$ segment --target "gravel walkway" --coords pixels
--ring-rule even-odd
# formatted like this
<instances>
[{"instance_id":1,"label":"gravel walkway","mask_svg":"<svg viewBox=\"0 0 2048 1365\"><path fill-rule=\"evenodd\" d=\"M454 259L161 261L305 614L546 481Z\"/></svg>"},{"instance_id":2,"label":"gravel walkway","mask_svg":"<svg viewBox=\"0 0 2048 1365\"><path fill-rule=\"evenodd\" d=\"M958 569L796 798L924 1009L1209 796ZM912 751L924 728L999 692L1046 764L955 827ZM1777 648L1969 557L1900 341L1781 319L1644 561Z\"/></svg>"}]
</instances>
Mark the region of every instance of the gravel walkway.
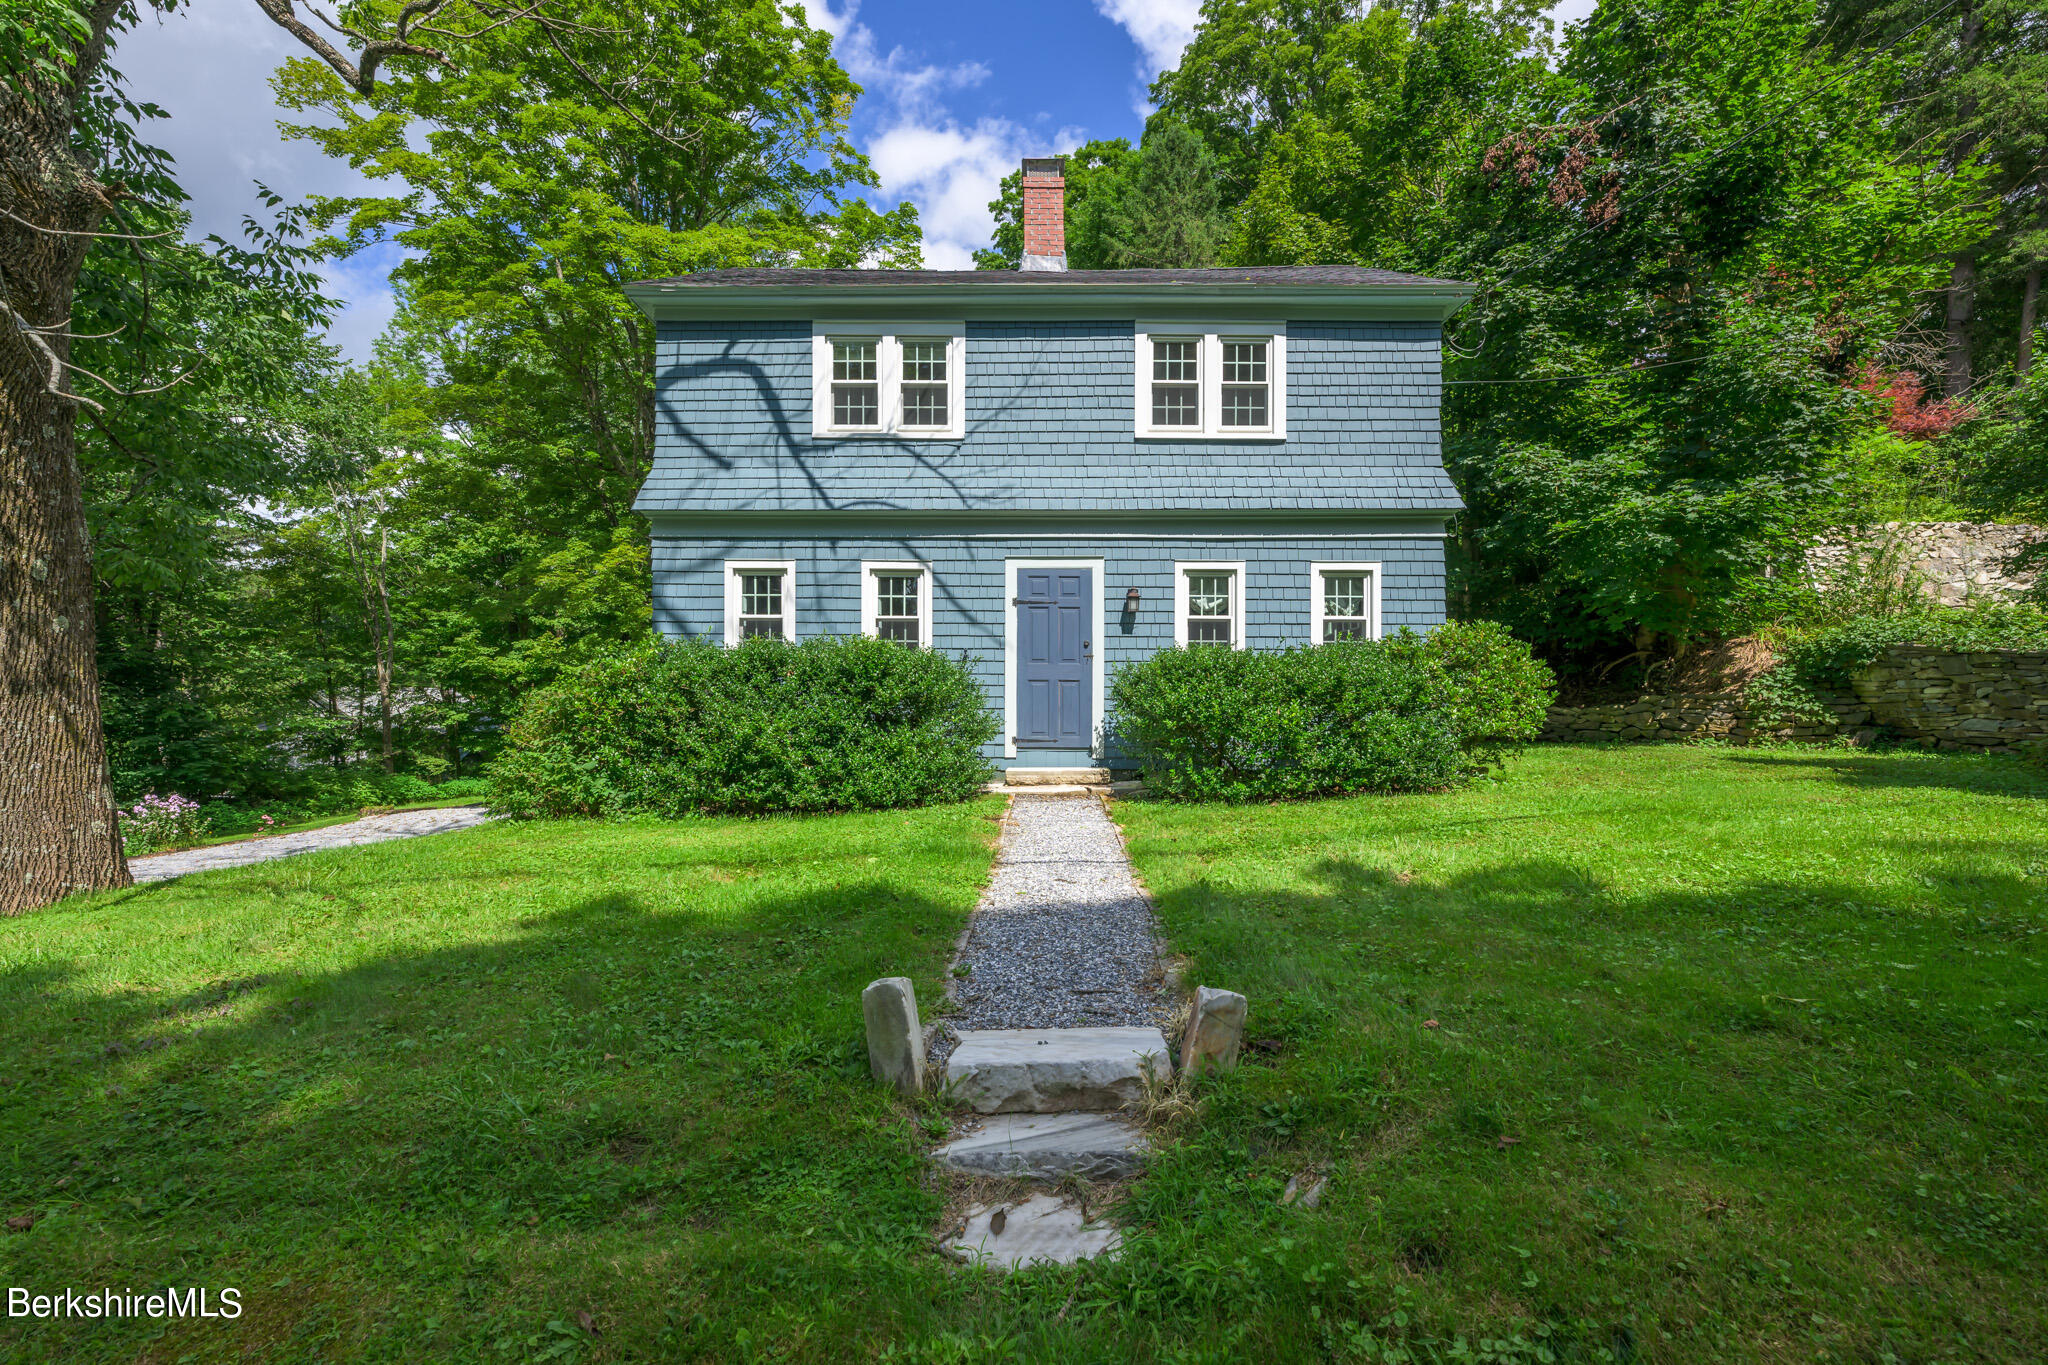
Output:
<instances>
[{"instance_id":1,"label":"gravel walkway","mask_svg":"<svg viewBox=\"0 0 2048 1365\"><path fill-rule=\"evenodd\" d=\"M369 817L324 828L176 852L142 856L128 860L130 873L137 883L165 880L200 871L247 865L313 851L423 836L475 826L488 818L485 806L466 806L401 812Z\"/></svg>"},{"instance_id":2,"label":"gravel walkway","mask_svg":"<svg viewBox=\"0 0 2048 1365\"><path fill-rule=\"evenodd\" d=\"M1169 1024L1174 1007L1162 987L1155 927L1148 900L1135 879L1118 830L1097 798L1017 795L1005 820L1002 848L991 881L970 920L959 964L969 970L953 991L962 1009L948 1020L957 1029L1039 1028ZM942 1029L931 1047L937 1061L952 1050L951 1031Z\"/></svg>"}]
</instances>

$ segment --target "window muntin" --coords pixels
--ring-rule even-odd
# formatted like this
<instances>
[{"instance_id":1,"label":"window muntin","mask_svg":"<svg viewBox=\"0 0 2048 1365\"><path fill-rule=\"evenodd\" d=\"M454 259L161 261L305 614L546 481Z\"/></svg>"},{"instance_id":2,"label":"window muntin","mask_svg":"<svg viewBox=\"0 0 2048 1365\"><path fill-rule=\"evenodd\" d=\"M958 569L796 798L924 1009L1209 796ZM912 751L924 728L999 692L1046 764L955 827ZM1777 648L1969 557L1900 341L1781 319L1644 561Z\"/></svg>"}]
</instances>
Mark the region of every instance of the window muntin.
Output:
<instances>
[{"instance_id":1,"label":"window muntin","mask_svg":"<svg viewBox=\"0 0 2048 1365\"><path fill-rule=\"evenodd\" d=\"M833 426L843 428L880 428L880 380L877 342L872 339L833 339L832 344L832 394Z\"/></svg>"},{"instance_id":2,"label":"window muntin","mask_svg":"<svg viewBox=\"0 0 2048 1365\"><path fill-rule=\"evenodd\" d=\"M1218 440L1284 440L1286 436L1286 327L1280 322L1248 324L1210 330L1185 321L1148 323L1135 323L1134 430L1138 438Z\"/></svg>"},{"instance_id":3,"label":"window muntin","mask_svg":"<svg viewBox=\"0 0 2048 1365\"><path fill-rule=\"evenodd\" d=\"M740 611L739 616L740 638L758 637L784 638L784 575L779 571L740 571L739 577Z\"/></svg>"},{"instance_id":4,"label":"window muntin","mask_svg":"<svg viewBox=\"0 0 2048 1365\"><path fill-rule=\"evenodd\" d=\"M1222 359L1220 422L1225 427L1264 429L1270 425L1268 398L1268 340L1229 340L1221 341Z\"/></svg>"},{"instance_id":5,"label":"window muntin","mask_svg":"<svg viewBox=\"0 0 2048 1365\"><path fill-rule=\"evenodd\" d=\"M909 440L958 440L964 437L966 339L964 322L921 322L896 326L886 320L813 321L811 369L811 428L814 439L893 437Z\"/></svg>"},{"instance_id":6,"label":"window muntin","mask_svg":"<svg viewBox=\"0 0 2048 1365\"><path fill-rule=\"evenodd\" d=\"M1226 646L1234 645L1233 632L1232 592L1234 576L1230 571L1191 571L1186 576L1187 645L1220 644Z\"/></svg>"},{"instance_id":7,"label":"window muntin","mask_svg":"<svg viewBox=\"0 0 2048 1365\"><path fill-rule=\"evenodd\" d=\"M1191 647L1214 645L1234 649L1246 648L1245 623L1246 566L1244 561L1182 561L1174 563L1172 603L1175 645Z\"/></svg>"},{"instance_id":8,"label":"window muntin","mask_svg":"<svg viewBox=\"0 0 2048 1365\"><path fill-rule=\"evenodd\" d=\"M1369 575L1362 571L1325 571L1321 576L1323 607L1322 643L1346 640L1364 640L1372 637L1369 604Z\"/></svg>"},{"instance_id":9,"label":"window muntin","mask_svg":"<svg viewBox=\"0 0 2048 1365\"><path fill-rule=\"evenodd\" d=\"M921 638L921 621L922 573L882 572L876 575L876 602L875 627L878 638L916 645L925 643Z\"/></svg>"},{"instance_id":10,"label":"window muntin","mask_svg":"<svg viewBox=\"0 0 2048 1365\"><path fill-rule=\"evenodd\" d=\"M1197 428L1201 425L1200 378L1201 338L1155 338L1152 342L1151 424L1156 428Z\"/></svg>"},{"instance_id":11,"label":"window muntin","mask_svg":"<svg viewBox=\"0 0 2048 1365\"><path fill-rule=\"evenodd\" d=\"M1312 562L1308 567L1309 643L1319 644L1351 640L1371 640L1381 638L1381 565L1376 562Z\"/></svg>"},{"instance_id":12,"label":"window muntin","mask_svg":"<svg viewBox=\"0 0 2048 1365\"><path fill-rule=\"evenodd\" d=\"M907 427L942 428L949 424L949 342L943 338L904 338L901 342L903 425Z\"/></svg>"},{"instance_id":13,"label":"window muntin","mask_svg":"<svg viewBox=\"0 0 2048 1365\"><path fill-rule=\"evenodd\" d=\"M795 561L730 560L725 562L725 643L730 646L750 638L795 639Z\"/></svg>"}]
</instances>

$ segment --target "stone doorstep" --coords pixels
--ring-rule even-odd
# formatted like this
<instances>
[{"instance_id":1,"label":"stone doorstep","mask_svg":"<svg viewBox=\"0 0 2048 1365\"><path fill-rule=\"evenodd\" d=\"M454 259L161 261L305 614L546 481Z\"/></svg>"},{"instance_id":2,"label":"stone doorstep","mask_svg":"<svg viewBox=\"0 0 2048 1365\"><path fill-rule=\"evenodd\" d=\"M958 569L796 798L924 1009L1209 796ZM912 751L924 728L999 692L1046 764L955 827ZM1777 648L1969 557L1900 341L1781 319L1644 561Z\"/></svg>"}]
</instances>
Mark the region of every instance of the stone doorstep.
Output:
<instances>
[{"instance_id":1,"label":"stone doorstep","mask_svg":"<svg viewBox=\"0 0 2048 1365\"><path fill-rule=\"evenodd\" d=\"M959 1044L947 1061L945 1082L957 1100L980 1113L1062 1113L1076 1111L1111 1112L1143 1099L1146 1067L1160 1081L1173 1073L1165 1037L1156 1027L1099 1027L1054 1029L958 1030Z\"/></svg>"},{"instance_id":2,"label":"stone doorstep","mask_svg":"<svg viewBox=\"0 0 2048 1365\"><path fill-rule=\"evenodd\" d=\"M956 1138L935 1150L933 1160L945 1167L981 1176L1058 1180L1070 1173L1095 1182L1134 1174L1142 1167L1147 1151L1146 1139L1135 1125L1107 1115L1092 1113L1036 1114L992 1114L977 1131Z\"/></svg>"},{"instance_id":3,"label":"stone doorstep","mask_svg":"<svg viewBox=\"0 0 2048 1365\"><path fill-rule=\"evenodd\" d=\"M1005 770L1005 784L1012 787L1022 787L1056 785L1080 785L1107 786L1110 780L1109 769L1099 767L1037 768L1013 768Z\"/></svg>"}]
</instances>

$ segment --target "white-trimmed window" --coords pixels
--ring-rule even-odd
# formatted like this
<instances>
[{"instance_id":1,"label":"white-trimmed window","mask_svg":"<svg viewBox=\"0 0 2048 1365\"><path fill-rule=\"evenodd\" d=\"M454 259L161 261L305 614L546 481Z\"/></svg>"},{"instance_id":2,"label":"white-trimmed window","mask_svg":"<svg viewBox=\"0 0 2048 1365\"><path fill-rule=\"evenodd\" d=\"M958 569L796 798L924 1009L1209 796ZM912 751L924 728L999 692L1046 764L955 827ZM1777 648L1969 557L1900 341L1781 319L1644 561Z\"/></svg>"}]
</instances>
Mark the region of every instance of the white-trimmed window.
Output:
<instances>
[{"instance_id":1,"label":"white-trimmed window","mask_svg":"<svg viewBox=\"0 0 2048 1365\"><path fill-rule=\"evenodd\" d=\"M729 645L758 636L795 640L795 570L794 561L727 561L725 565L725 640Z\"/></svg>"},{"instance_id":2,"label":"white-trimmed window","mask_svg":"<svg viewBox=\"0 0 2048 1365\"><path fill-rule=\"evenodd\" d=\"M1175 643L1182 646L1219 645L1228 648L1245 648L1244 605L1245 564L1241 561L1225 562L1180 562L1175 565L1176 604L1175 609Z\"/></svg>"},{"instance_id":3,"label":"white-trimmed window","mask_svg":"<svg viewBox=\"0 0 2048 1365\"><path fill-rule=\"evenodd\" d=\"M813 323L813 436L818 437L890 436L909 439L959 439L964 436L964 323L839 323Z\"/></svg>"},{"instance_id":4,"label":"white-trimmed window","mask_svg":"<svg viewBox=\"0 0 2048 1365\"><path fill-rule=\"evenodd\" d=\"M1315 563L1310 566L1311 621L1311 643L1378 639L1381 634L1380 592L1380 565L1376 563Z\"/></svg>"},{"instance_id":5,"label":"white-trimmed window","mask_svg":"<svg viewBox=\"0 0 2048 1365\"><path fill-rule=\"evenodd\" d=\"M1144 438L1198 437L1204 439L1283 439L1285 435L1285 327L1278 323L1209 328L1184 324L1139 322L1135 333L1136 391L1135 433Z\"/></svg>"},{"instance_id":6,"label":"white-trimmed window","mask_svg":"<svg viewBox=\"0 0 2048 1365\"><path fill-rule=\"evenodd\" d=\"M929 646L931 638L931 584L928 566L917 562L862 562L862 620L864 633L882 639L895 640L916 646Z\"/></svg>"}]
</instances>

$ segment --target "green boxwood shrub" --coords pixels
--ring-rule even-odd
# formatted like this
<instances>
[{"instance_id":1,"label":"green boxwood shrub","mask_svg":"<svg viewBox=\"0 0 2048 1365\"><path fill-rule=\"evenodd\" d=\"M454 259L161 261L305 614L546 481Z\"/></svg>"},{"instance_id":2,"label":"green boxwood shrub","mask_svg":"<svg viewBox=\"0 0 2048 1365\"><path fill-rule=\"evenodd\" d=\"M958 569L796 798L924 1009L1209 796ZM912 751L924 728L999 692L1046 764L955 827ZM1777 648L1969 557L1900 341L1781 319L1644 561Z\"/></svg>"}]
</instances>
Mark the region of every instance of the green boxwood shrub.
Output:
<instances>
[{"instance_id":1,"label":"green boxwood shrub","mask_svg":"<svg viewBox=\"0 0 2048 1365\"><path fill-rule=\"evenodd\" d=\"M506 747L490 770L492 808L513 818L874 809L967 798L992 776L980 749L999 729L963 660L862 636L787 642L761 638L728 650L702 641L646 644L590 664L527 697L508 727Z\"/></svg>"},{"instance_id":2,"label":"green boxwood shrub","mask_svg":"<svg viewBox=\"0 0 2048 1365\"><path fill-rule=\"evenodd\" d=\"M1498 759L1504 746L1536 737L1555 689L1551 671L1495 622L1446 625L1423 637L1406 631L1382 641L1334 643L1270 653L1202 647L1169 650L1121 670L1112 688L1112 742L1142 766L1149 787L1173 799L1240 801L1374 791L1436 790L1459 785Z\"/></svg>"}]
</instances>

